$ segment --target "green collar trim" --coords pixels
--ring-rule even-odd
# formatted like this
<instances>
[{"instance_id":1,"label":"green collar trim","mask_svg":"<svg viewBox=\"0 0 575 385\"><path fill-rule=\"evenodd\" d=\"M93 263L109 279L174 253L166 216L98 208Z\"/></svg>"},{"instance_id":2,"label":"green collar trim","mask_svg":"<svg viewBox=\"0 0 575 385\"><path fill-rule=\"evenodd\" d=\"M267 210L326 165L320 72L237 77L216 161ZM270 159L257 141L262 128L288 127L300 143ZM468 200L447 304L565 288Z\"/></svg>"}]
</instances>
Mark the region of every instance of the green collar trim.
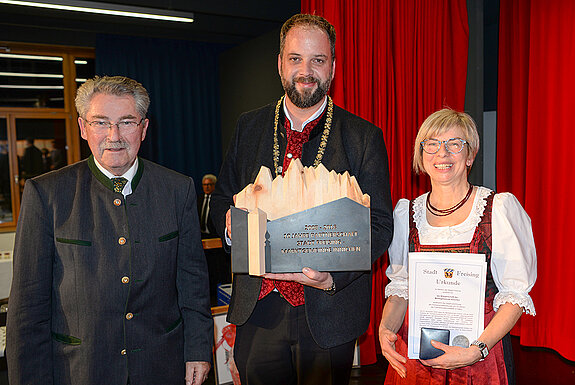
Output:
<instances>
[{"instance_id":1,"label":"green collar trim","mask_svg":"<svg viewBox=\"0 0 575 385\"><path fill-rule=\"evenodd\" d=\"M87 160L87 163L94 177L107 188L112 191L114 191L113 182L105 175L100 171L95 162L93 155L90 155ZM135 191L141 179L143 174L144 166L142 159L138 157L138 168L132 180L131 185L132 191Z\"/></svg>"},{"instance_id":2,"label":"green collar trim","mask_svg":"<svg viewBox=\"0 0 575 385\"><path fill-rule=\"evenodd\" d=\"M144 168L144 163L142 159L138 157L138 168L135 175L134 176L131 183L132 191L135 191L142 177Z\"/></svg>"},{"instance_id":3,"label":"green collar trim","mask_svg":"<svg viewBox=\"0 0 575 385\"><path fill-rule=\"evenodd\" d=\"M90 155L88 159L87 160L88 165L92 173L100 183L101 183L107 188L112 191L114 190L113 187L113 182L105 175L100 171L95 163L95 161L93 155Z\"/></svg>"}]
</instances>

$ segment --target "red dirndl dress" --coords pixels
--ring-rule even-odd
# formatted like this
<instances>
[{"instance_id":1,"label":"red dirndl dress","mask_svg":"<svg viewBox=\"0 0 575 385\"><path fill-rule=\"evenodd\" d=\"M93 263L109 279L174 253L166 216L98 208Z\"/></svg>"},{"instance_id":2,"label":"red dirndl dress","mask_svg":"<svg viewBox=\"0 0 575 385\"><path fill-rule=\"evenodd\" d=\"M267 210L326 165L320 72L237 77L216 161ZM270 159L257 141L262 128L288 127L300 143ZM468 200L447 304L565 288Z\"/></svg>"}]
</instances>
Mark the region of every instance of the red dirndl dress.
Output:
<instances>
[{"instance_id":1,"label":"red dirndl dress","mask_svg":"<svg viewBox=\"0 0 575 385\"><path fill-rule=\"evenodd\" d=\"M490 351L485 360L479 361L472 365L453 370L435 369L424 365L417 359L408 359L406 364L407 372L406 378L401 378L395 370L390 366L386 376L385 385L408 384L428 384L433 385L456 384L509 385L502 341L499 341ZM413 202L410 202L409 241L411 252L428 251L485 254L487 259L487 273L485 303L485 327L490 322L495 313L493 309L493 299L498 291L493 280L490 264L491 258L491 216L494 193L493 192L486 198L487 202L480 222L476 228L470 244L434 245L420 245L417 227L414 221ZM398 333L398 339L395 345L397 352L406 357L408 350L407 346L408 334L408 319L407 312L404 322ZM508 365L512 365L512 352L507 346L505 351L508 361Z\"/></svg>"}]
</instances>

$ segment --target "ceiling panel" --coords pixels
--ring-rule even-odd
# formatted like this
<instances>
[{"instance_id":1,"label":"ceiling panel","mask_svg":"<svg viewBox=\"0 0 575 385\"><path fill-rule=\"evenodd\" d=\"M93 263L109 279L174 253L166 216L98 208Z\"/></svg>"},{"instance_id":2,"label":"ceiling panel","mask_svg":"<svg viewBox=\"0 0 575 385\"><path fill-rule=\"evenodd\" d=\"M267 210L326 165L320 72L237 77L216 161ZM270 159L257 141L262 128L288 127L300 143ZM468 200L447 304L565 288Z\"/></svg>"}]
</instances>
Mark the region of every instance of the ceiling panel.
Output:
<instances>
[{"instance_id":1,"label":"ceiling panel","mask_svg":"<svg viewBox=\"0 0 575 385\"><path fill-rule=\"evenodd\" d=\"M194 13L194 24L136 19L117 16L91 15L77 12L52 10L0 4L0 40L81 46L93 46L98 33L203 41L216 43L237 44L261 35L280 26L287 18L300 11L300 0L222 0L201 1L195 0L173 0L169 1L151 0L125 0L121 1L105 1L110 3L179 11Z\"/></svg>"}]
</instances>

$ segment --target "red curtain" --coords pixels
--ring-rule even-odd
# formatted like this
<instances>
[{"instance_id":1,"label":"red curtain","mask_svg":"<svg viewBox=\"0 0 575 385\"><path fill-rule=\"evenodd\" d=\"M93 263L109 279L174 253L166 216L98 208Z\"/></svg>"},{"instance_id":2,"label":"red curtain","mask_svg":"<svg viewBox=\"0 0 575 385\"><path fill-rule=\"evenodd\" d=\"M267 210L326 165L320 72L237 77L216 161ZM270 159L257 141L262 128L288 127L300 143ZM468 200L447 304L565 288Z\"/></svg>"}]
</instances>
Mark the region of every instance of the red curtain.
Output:
<instances>
[{"instance_id":1,"label":"red curtain","mask_svg":"<svg viewBox=\"0 0 575 385\"><path fill-rule=\"evenodd\" d=\"M428 182L426 177L415 177L412 171L412 149L418 127L429 114L445 106L460 110L464 108L468 44L468 20L465 0L302 0L302 13L313 13L323 16L335 26L337 35L336 52L336 73L331 93L335 103L381 127L386 142L390 164L390 176L392 197L394 202L403 197L413 198L428 190ZM371 325L361 340L361 364L374 364L379 347L377 332L384 301L385 273L388 258L382 257L374 267Z\"/></svg>"},{"instance_id":2,"label":"red curtain","mask_svg":"<svg viewBox=\"0 0 575 385\"><path fill-rule=\"evenodd\" d=\"M572 23L575 18L575 3L571 0L500 0L499 79L497 125L497 187L499 191L510 191L520 200L531 218L538 258L538 278L532 293L537 313L536 317L522 316L520 326L513 331L521 336L521 344L553 348L568 359L575 360L575 253L570 241L575 232L575 225L571 218L575 212L570 197L575 191L575 180L569 176L573 166L571 152L574 148L572 113L575 107L575 30Z\"/></svg>"}]
</instances>

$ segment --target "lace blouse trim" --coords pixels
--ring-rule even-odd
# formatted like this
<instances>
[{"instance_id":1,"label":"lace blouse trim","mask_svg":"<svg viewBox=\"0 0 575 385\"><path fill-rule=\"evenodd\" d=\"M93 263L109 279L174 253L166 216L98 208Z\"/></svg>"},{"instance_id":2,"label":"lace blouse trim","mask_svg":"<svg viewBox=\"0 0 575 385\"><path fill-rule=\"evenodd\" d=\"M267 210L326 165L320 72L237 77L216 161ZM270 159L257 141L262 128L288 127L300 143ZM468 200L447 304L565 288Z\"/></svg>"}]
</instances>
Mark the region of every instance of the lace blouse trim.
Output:
<instances>
[{"instance_id":1,"label":"lace blouse trim","mask_svg":"<svg viewBox=\"0 0 575 385\"><path fill-rule=\"evenodd\" d=\"M392 280L385 288L385 298L387 298L394 295L402 298L406 300L408 300L408 289L406 284L405 286L399 285L395 285L393 281Z\"/></svg>"},{"instance_id":2,"label":"lace blouse trim","mask_svg":"<svg viewBox=\"0 0 575 385\"><path fill-rule=\"evenodd\" d=\"M505 303L509 303L520 306L526 314L535 316L536 314L534 304L530 296L527 294L506 291L497 293L494 299L493 304L494 310L497 311L501 305Z\"/></svg>"}]
</instances>

